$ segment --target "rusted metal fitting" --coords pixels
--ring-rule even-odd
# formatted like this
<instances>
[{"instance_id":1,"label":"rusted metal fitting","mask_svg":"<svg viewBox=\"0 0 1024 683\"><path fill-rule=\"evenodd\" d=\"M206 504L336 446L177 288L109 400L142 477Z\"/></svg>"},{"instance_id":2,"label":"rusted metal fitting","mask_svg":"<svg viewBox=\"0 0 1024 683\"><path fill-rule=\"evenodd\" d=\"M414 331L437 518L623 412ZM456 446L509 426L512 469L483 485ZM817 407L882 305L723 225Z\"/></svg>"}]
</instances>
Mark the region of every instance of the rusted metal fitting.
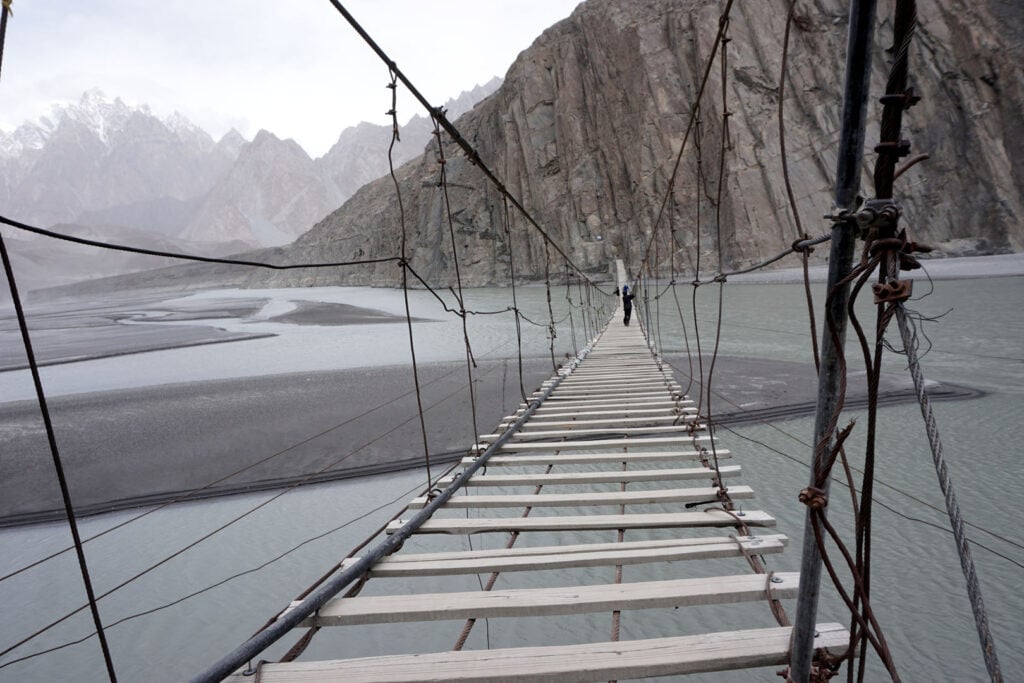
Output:
<instances>
[{"instance_id":1,"label":"rusted metal fitting","mask_svg":"<svg viewBox=\"0 0 1024 683\"><path fill-rule=\"evenodd\" d=\"M889 141L881 142L874 147L874 152L881 154L891 154L900 157L909 155L911 148L910 140L902 139L899 141Z\"/></svg>"},{"instance_id":2,"label":"rusted metal fitting","mask_svg":"<svg viewBox=\"0 0 1024 683\"><path fill-rule=\"evenodd\" d=\"M891 105L889 104L901 105L903 109L909 109L918 103L922 98L915 93L914 88L910 87L903 93L885 94L878 99L884 105Z\"/></svg>"},{"instance_id":3,"label":"rusted metal fitting","mask_svg":"<svg viewBox=\"0 0 1024 683\"><path fill-rule=\"evenodd\" d=\"M899 206L892 199L873 199L865 202L863 206L855 215L856 221L863 234L869 227L888 228L894 231L901 214Z\"/></svg>"},{"instance_id":4,"label":"rusted metal fitting","mask_svg":"<svg viewBox=\"0 0 1024 683\"><path fill-rule=\"evenodd\" d=\"M869 251L870 255L874 256L883 251L897 252L901 252L905 250L906 243L901 238L881 238L873 241L870 246Z\"/></svg>"},{"instance_id":5,"label":"rusted metal fitting","mask_svg":"<svg viewBox=\"0 0 1024 683\"><path fill-rule=\"evenodd\" d=\"M825 508L828 503L828 498L825 492L820 488L809 486L801 490L798 497L799 501L814 510L820 510Z\"/></svg>"},{"instance_id":6,"label":"rusted metal fitting","mask_svg":"<svg viewBox=\"0 0 1024 683\"><path fill-rule=\"evenodd\" d=\"M891 280L884 283L876 283L872 285L875 304L896 302L908 300L912 293L912 280Z\"/></svg>"}]
</instances>

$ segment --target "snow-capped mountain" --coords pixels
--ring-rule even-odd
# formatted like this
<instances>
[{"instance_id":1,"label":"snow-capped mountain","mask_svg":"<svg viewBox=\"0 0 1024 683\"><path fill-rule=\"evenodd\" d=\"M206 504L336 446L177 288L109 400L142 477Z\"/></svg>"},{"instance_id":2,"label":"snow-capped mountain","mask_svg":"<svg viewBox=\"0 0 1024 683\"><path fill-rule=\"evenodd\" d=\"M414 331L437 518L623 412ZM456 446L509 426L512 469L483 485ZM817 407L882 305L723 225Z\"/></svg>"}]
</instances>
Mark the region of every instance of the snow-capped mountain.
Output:
<instances>
[{"instance_id":1,"label":"snow-capped mountain","mask_svg":"<svg viewBox=\"0 0 1024 683\"><path fill-rule=\"evenodd\" d=\"M108 232L112 241L130 234L134 245L153 248L176 239L183 245L229 245L233 248L275 246L290 242L346 201L361 186L388 172L386 153L391 134L390 127L364 123L346 129L329 152L315 161L294 140L283 140L263 130L250 142L234 129L217 141L179 112L162 119L144 105L132 107L119 98L110 99L98 90L89 90L76 103L54 106L49 114L7 133L0 131L0 214L36 226L72 225L91 230L98 238ZM432 137L429 118L416 116L402 130L402 143L396 147L396 165L419 156ZM448 115L453 119L495 90L501 82L497 79L447 102ZM97 276L112 274L97 263Z\"/></svg>"},{"instance_id":2,"label":"snow-capped mountain","mask_svg":"<svg viewBox=\"0 0 1024 683\"><path fill-rule=\"evenodd\" d=\"M0 194L6 215L29 223L46 226L61 222L76 222L84 212L115 210L120 207L169 198L184 202L206 193L237 159L238 145L216 145L210 136L178 113L163 121L145 106L131 107L118 98L109 101L100 91L90 90L75 104L54 106L50 114L34 122L26 122L10 134L0 135Z\"/></svg>"}]
</instances>

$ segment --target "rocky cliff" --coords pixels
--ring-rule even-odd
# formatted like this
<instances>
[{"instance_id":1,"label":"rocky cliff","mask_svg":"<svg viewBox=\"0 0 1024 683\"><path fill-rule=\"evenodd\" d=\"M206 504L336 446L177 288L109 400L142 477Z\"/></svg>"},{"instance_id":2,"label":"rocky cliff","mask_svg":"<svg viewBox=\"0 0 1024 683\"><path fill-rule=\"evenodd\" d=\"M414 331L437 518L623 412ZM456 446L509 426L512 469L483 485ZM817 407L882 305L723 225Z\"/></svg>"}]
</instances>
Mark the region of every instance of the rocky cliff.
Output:
<instances>
[{"instance_id":1,"label":"rocky cliff","mask_svg":"<svg viewBox=\"0 0 1024 683\"><path fill-rule=\"evenodd\" d=\"M546 30L509 70L499 91L461 119L458 128L544 227L586 271L605 273L615 257L635 265L656 220L716 33L721 3L713 0L587 0L568 19ZM1024 118L1024 72L1020 68L1024 6L1012 0L918 0L919 25L911 57L911 81L923 100L906 114L904 136L932 158L901 177L896 188L915 239L944 246L949 253L992 253L1024 249ZM777 114L782 40L788 1L736 3L729 29L725 106L720 68L713 68L702 105L700 133L690 140L671 204L671 220L684 247L674 258L680 269L693 267L697 244L696 215L700 210L702 269L717 268L715 221L723 113L730 112L720 222L724 267L744 266L783 249L797 236L781 173ZM792 35L784 105L789 164L802 222L815 235L828 229L820 217L829 211L839 125L847 23L845 1L799 2ZM399 208L390 178L366 185L344 205L276 256L290 260L342 260L396 255L401 231ZM449 186L464 278L476 285L507 281L509 256L500 197L454 145L445 148ZM449 285L452 259L434 149L398 170L412 265L421 275ZM271 284L396 283L399 270L392 264L325 272L292 272L275 277ZM544 244L516 217L512 226L514 257L521 277L543 278ZM890 60L891 24L888 4L879 9L872 92L881 94ZM866 155L863 192L870 197L872 153ZM867 132L868 147L879 139L876 123ZM868 109L876 122L881 106L873 102Z\"/></svg>"}]
</instances>

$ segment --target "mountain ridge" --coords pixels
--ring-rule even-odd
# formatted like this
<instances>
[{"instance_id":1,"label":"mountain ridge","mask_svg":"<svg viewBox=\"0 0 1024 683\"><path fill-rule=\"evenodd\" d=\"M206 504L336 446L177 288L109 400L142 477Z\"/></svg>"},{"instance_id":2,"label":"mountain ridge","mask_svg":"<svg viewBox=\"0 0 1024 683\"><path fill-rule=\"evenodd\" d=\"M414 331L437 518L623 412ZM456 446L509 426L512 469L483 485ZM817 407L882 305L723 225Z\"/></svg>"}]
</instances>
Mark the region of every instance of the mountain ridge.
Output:
<instances>
[{"instance_id":1,"label":"mountain ridge","mask_svg":"<svg viewBox=\"0 0 1024 683\"><path fill-rule=\"evenodd\" d=\"M41 227L71 225L92 229L94 238L114 241L130 233L135 246L162 250L170 238L180 252L204 243L219 256L229 247L235 251L286 244L339 206L361 185L387 171L387 164L362 163L360 159L380 159L390 142L391 128L363 122L342 131L332 151L315 160L296 142L262 130L250 141L233 128L216 140L177 111L161 119L145 105L132 107L95 89L86 91L77 103L54 106L49 114L0 135L0 199L6 216ZM396 164L418 156L432 137L428 122L416 116L402 131L404 143L395 147ZM499 78L448 100L449 111L466 111L500 84ZM15 255L20 248L33 258L28 284L32 288L44 286L41 251L25 247L35 236L14 241ZM74 253L55 248L51 266L64 283L69 272L87 275L78 265L63 262ZM117 268L118 260L101 259L91 276L100 278L136 268Z\"/></svg>"}]
</instances>

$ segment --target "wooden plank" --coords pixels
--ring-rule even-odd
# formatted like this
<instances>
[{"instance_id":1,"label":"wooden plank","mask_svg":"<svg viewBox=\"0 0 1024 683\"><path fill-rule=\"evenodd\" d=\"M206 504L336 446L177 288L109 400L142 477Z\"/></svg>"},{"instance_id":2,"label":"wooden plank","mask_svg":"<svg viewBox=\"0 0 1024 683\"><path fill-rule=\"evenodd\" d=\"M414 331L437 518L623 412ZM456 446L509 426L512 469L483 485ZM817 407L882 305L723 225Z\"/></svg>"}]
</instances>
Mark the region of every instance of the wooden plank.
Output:
<instances>
[{"instance_id":1,"label":"wooden plank","mask_svg":"<svg viewBox=\"0 0 1024 683\"><path fill-rule=\"evenodd\" d=\"M532 440L550 440L564 437L593 436L604 434L651 434L688 433L693 430L706 430L706 425L699 423L688 423L686 424L669 424L650 426L626 427L611 425L605 428L591 428L544 430L541 425L534 431L516 431L509 437L511 441ZM499 433L477 435L480 442L485 443L496 441L502 434Z\"/></svg>"},{"instance_id":2,"label":"wooden plank","mask_svg":"<svg viewBox=\"0 0 1024 683\"><path fill-rule=\"evenodd\" d=\"M686 444L692 446L703 443L710 444L712 437L703 435L699 436L617 438L589 440L580 440L549 442L520 442L506 443L499 447L498 452L509 452L535 450L577 450L581 449L598 450L609 447L636 448L643 449L648 447L669 446ZM475 450L482 451L487 448L487 444L476 444Z\"/></svg>"},{"instance_id":3,"label":"wooden plank","mask_svg":"<svg viewBox=\"0 0 1024 683\"><path fill-rule=\"evenodd\" d=\"M548 570L572 567L588 567L642 564L660 562L685 561L740 556L744 551L757 554L782 553L789 539L782 533L758 536L709 537L662 540L633 541L520 548L497 548L488 550L411 554L397 553L382 560L373 566L369 576L384 578L455 575L495 572ZM343 568L355 562L360 558L349 558L343 562Z\"/></svg>"},{"instance_id":4,"label":"wooden plank","mask_svg":"<svg viewBox=\"0 0 1024 683\"><path fill-rule=\"evenodd\" d=\"M543 616L675 607L767 600L769 585L774 598L795 598L800 576L795 572L776 572L770 584L767 575L751 574L629 583L562 587L417 594L414 598L408 594L329 599L314 615L302 622L301 627L319 627L481 618Z\"/></svg>"},{"instance_id":5,"label":"wooden plank","mask_svg":"<svg viewBox=\"0 0 1024 683\"><path fill-rule=\"evenodd\" d=\"M427 679L463 683L494 683L514 681L532 681L554 683L584 683L593 681L622 680L787 665L791 627L770 628L651 639L570 645L457 651L409 655L394 655L343 660L265 664L260 669L260 683L416 683ZM837 655L847 646L849 634L845 627L835 623L817 624L814 648L827 648ZM251 680L238 675L232 678L232 683L245 683Z\"/></svg>"},{"instance_id":6,"label":"wooden plank","mask_svg":"<svg viewBox=\"0 0 1024 683\"><path fill-rule=\"evenodd\" d=\"M631 388L649 388L660 389L681 387L676 381L663 378L645 379L610 379L574 377L573 379L567 378L560 383L556 391L563 391L569 389L618 388L624 389ZM542 383L543 387L548 383Z\"/></svg>"},{"instance_id":7,"label":"wooden plank","mask_svg":"<svg viewBox=\"0 0 1024 683\"><path fill-rule=\"evenodd\" d=\"M531 416L530 423L545 422L552 420L563 420L567 418L584 418L596 416L621 416L625 417L650 415L657 416L696 415L697 409L691 407L679 408L670 407L654 408L634 408L626 407L616 410L586 410L551 412L540 413L536 412ZM518 418L519 414L503 417L504 421L512 422Z\"/></svg>"},{"instance_id":8,"label":"wooden plank","mask_svg":"<svg viewBox=\"0 0 1024 683\"><path fill-rule=\"evenodd\" d=\"M463 534L520 531L566 531L671 528L716 527L734 526L738 523L733 516L720 510L711 509L695 512L604 515L511 517L505 518L433 518L425 522L417 533L436 533ZM775 525L775 519L763 511L744 511L741 520L750 527L769 527ZM399 519L388 524L387 533L394 533L407 521Z\"/></svg>"},{"instance_id":9,"label":"wooden plank","mask_svg":"<svg viewBox=\"0 0 1024 683\"><path fill-rule=\"evenodd\" d=\"M564 409L564 404L594 404L599 403L617 405L657 402L668 402L675 406L678 396L665 391L643 393L618 395L557 395L553 394L545 401L552 402L544 404L549 406Z\"/></svg>"},{"instance_id":10,"label":"wooden plank","mask_svg":"<svg viewBox=\"0 0 1024 683\"><path fill-rule=\"evenodd\" d=\"M477 472L466 485L471 487L492 486L576 485L582 484L713 479L717 472L711 467L698 467L696 468L632 470L622 470L591 472L563 472L512 474L485 474ZM739 476L741 469L739 465L728 465L717 468L723 478ZM453 481L455 475L449 475L438 482L438 486L445 487Z\"/></svg>"},{"instance_id":11,"label":"wooden plank","mask_svg":"<svg viewBox=\"0 0 1024 683\"><path fill-rule=\"evenodd\" d=\"M636 462L660 462L678 460L700 460L702 453L695 450L688 451L643 451L572 454L557 454L523 455L519 456L495 455L488 460L487 467L513 466L545 466L551 464L561 465ZM732 458L731 450L717 449L717 456L720 460ZM465 457L461 462L465 467L474 462L475 457ZM707 457L711 458L711 452L706 452Z\"/></svg>"},{"instance_id":12,"label":"wooden plank","mask_svg":"<svg viewBox=\"0 0 1024 683\"><path fill-rule=\"evenodd\" d=\"M558 388L553 391L548 400L556 398L563 400L569 397L577 398L581 397L604 396L618 397L639 396L665 396L682 391L678 389L653 385L645 387L607 387L579 388Z\"/></svg>"},{"instance_id":13,"label":"wooden plank","mask_svg":"<svg viewBox=\"0 0 1024 683\"><path fill-rule=\"evenodd\" d=\"M680 503L714 500L719 489L712 487L687 487L689 488L602 492L578 492L562 494L474 495L453 496L443 507L451 509L528 507L536 508L547 507L573 507ZM734 499L749 499L754 497L754 491L746 485L728 486L729 495ZM408 508L417 509L427 506L428 500L425 495L412 499L408 504Z\"/></svg>"},{"instance_id":14,"label":"wooden plank","mask_svg":"<svg viewBox=\"0 0 1024 683\"><path fill-rule=\"evenodd\" d=\"M662 396L655 398L649 398L621 400L599 400L565 401L541 405L535 412L536 416L559 412L598 409L615 409L626 411L637 409L643 409L660 408L673 409L677 407L692 407L694 401L688 400L675 400L667 396Z\"/></svg>"},{"instance_id":15,"label":"wooden plank","mask_svg":"<svg viewBox=\"0 0 1024 683\"><path fill-rule=\"evenodd\" d=\"M650 425L656 423L691 422L698 419L696 415L688 414L674 414L672 415L657 415L634 417L619 417L598 419L558 420L530 420L519 430L522 434L526 428L535 429L542 428L565 427L573 428L594 425L617 425L621 424Z\"/></svg>"}]
</instances>

